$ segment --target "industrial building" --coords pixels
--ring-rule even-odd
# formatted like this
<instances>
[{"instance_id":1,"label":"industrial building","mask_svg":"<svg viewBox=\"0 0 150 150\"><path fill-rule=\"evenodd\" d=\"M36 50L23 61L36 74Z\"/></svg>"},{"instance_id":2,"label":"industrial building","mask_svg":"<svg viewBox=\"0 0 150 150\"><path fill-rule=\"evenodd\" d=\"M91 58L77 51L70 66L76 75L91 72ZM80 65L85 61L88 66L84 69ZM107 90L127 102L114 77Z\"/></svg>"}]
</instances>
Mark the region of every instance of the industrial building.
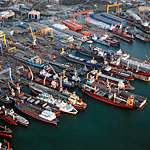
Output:
<instances>
[{"instance_id":1,"label":"industrial building","mask_svg":"<svg viewBox=\"0 0 150 150\"><path fill-rule=\"evenodd\" d=\"M15 11L14 13L12 10L8 10L0 12L0 20L6 20L13 19L15 15Z\"/></svg>"},{"instance_id":2,"label":"industrial building","mask_svg":"<svg viewBox=\"0 0 150 150\"><path fill-rule=\"evenodd\" d=\"M127 21L124 19L122 19L114 15L105 13L97 14L92 13L91 15L90 13L90 23L97 25L104 29L108 29L112 26L116 26L117 25L122 26L126 26Z\"/></svg>"},{"instance_id":3,"label":"industrial building","mask_svg":"<svg viewBox=\"0 0 150 150\"><path fill-rule=\"evenodd\" d=\"M33 10L28 13L28 18L31 19L36 19L36 20L40 19L40 12L35 10Z\"/></svg>"}]
</instances>

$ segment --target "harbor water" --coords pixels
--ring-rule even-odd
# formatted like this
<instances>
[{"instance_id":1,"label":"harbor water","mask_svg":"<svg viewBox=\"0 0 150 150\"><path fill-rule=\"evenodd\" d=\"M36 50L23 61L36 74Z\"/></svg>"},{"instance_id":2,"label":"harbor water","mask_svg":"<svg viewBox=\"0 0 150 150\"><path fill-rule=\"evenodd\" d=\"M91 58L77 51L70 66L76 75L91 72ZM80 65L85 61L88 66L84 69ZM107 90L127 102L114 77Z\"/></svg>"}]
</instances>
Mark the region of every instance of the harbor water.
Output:
<instances>
[{"instance_id":1,"label":"harbor water","mask_svg":"<svg viewBox=\"0 0 150 150\"><path fill-rule=\"evenodd\" d=\"M148 98L147 103L143 110L139 110L135 109L131 110L116 107L102 102L88 96L76 88L76 92L80 95L87 104L87 108L85 111L81 111L75 116L67 114L62 113L59 119L60 121L57 126L56 126L42 122L20 113L27 118L30 122L29 127L11 127L13 130L13 139L11 140L11 144L14 150L150 150L150 129L150 102L149 104L150 96L150 84L146 82L134 79L130 84L136 88L133 92L137 94ZM129 43L122 41L120 48L124 51L128 53L133 57L135 57L147 60L146 55L150 58L150 43L145 43L136 39L133 43ZM94 46L98 46L104 49L108 49L119 50L119 48L110 48L96 44Z\"/></svg>"}]
</instances>

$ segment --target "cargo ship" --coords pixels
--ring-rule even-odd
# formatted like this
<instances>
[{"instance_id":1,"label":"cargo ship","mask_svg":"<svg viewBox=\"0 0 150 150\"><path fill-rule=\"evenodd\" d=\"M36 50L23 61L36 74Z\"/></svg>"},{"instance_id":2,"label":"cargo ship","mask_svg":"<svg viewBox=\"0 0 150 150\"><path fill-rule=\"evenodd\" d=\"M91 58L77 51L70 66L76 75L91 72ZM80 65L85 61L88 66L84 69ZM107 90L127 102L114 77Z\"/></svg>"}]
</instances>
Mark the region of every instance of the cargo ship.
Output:
<instances>
[{"instance_id":1,"label":"cargo ship","mask_svg":"<svg viewBox=\"0 0 150 150\"><path fill-rule=\"evenodd\" d=\"M134 79L133 75L131 75L131 73L126 72L128 71L119 70L116 68L110 67L112 66L106 65L108 66L104 66L102 67L102 71L105 75L105 73L108 75L115 77L119 77L119 78L133 81Z\"/></svg>"},{"instance_id":2,"label":"cargo ship","mask_svg":"<svg viewBox=\"0 0 150 150\"><path fill-rule=\"evenodd\" d=\"M93 67L96 67L98 65L96 60L94 58L91 60L86 60L82 58L77 57L71 54L64 54L63 57L69 60L70 61L71 61L81 64Z\"/></svg>"},{"instance_id":3,"label":"cargo ship","mask_svg":"<svg viewBox=\"0 0 150 150\"><path fill-rule=\"evenodd\" d=\"M28 54L28 56L24 54L26 53L16 52L12 52L11 55L11 57L18 61L23 63L29 65L40 68L43 68L44 67L44 63L42 62L41 58L38 57L40 56L34 56L30 57Z\"/></svg>"},{"instance_id":4,"label":"cargo ship","mask_svg":"<svg viewBox=\"0 0 150 150\"><path fill-rule=\"evenodd\" d=\"M117 37L118 38L122 39L128 42L133 42L134 38L133 35L131 35L127 34L127 32L120 30L112 29L113 35Z\"/></svg>"},{"instance_id":5,"label":"cargo ship","mask_svg":"<svg viewBox=\"0 0 150 150\"><path fill-rule=\"evenodd\" d=\"M150 81L150 63L146 61L135 58L130 57L128 58L120 58L120 57L116 60L110 61L109 64L110 65L114 67L116 67L124 70L129 71L135 74L146 76L149 78Z\"/></svg>"},{"instance_id":6,"label":"cargo ship","mask_svg":"<svg viewBox=\"0 0 150 150\"><path fill-rule=\"evenodd\" d=\"M107 90L94 87L90 86L86 84L83 84L82 87L82 92L86 93L88 96L89 94L89 96L104 102L106 103L120 107L131 109L134 107L136 108L140 108L144 107L145 103L146 105L147 98L142 97L125 91L118 92L116 93L111 91L111 92Z\"/></svg>"},{"instance_id":7,"label":"cargo ship","mask_svg":"<svg viewBox=\"0 0 150 150\"><path fill-rule=\"evenodd\" d=\"M51 89L55 87L51 86L51 88L50 86L50 84L47 85L46 81L45 84L45 86L37 84L35 83L30 83L29 85L31 90L36 94L43 93L47 93L53 95L55 97L57 97L68 103L70 103L74 108L79 109L85 110L87 106L88 105L84 102L83 101L75 92L72 93L67 90L67 89L60 91L62 92L58 91L57 87L56 89ZM46 86L48 86L49 88L45 87ZM38 90L37 88L38 86Z\"/></svg>"},{"instance_id":8,"label":"cargo ship","mask_svg":"<svg viewBox=\"0 0 150 150\"><path fill-rule=\"evenodd\" d=\"M41 121L56 125L57 125L58 120L59 121L56 117L55 113L51 112L47 110L41 111L43 110L39 110L31 106L33 105L29 104L27 104L27 103L23 101L25 100L20 101L19 98L17 101L16 99L15 106L16 108L22 112L32 117Z\"/></svg>"}]
</instances>

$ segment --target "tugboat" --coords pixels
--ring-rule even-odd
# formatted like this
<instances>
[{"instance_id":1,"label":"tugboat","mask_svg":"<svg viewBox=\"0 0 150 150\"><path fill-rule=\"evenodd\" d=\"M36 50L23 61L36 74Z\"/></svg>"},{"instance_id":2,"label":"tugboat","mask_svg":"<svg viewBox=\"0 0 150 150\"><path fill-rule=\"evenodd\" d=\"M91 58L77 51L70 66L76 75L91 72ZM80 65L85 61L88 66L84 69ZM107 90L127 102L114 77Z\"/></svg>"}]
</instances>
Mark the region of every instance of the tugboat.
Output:
<instances>
[{"instance_id":1,"label":"tugboat","mask_svg":"<svg viewBox=\"0 0 150 150\"><path fill-rule=\"evenodd\" d=\"M80 96L77 96L75 92L71 93L67 90L67 89L63 91L57 96L63 99L68 100L70 104L71 103L73 107L74 105L74 108L79 109L85 110L87 106L88 105L84 102L83 102L81 98L78 97Z\"/></svg>"},{"instance_id":2,"label":"tugboat","mask_svg":"<svg viewBox=\"0 0 150 150\"><path fill-rule=\"evenodd\" d=\"M0 107L0 118L6 122L12 125L17 125L17 120L13 117L15 116L10 116L7 111L7 109L5 109L5 106L1 106L3 107Z\"/></svg>"},{"instance_id":3,"label":"tugboat","mask_svg":"<svg viewBox=\"0 0 150 150\"><path fill-rule=\"evenodd\" d=\"M12 130L6 127L7 126L3 127L5 126L0 126L0 135L12 138Z\"/></svg>"}]
</instances>

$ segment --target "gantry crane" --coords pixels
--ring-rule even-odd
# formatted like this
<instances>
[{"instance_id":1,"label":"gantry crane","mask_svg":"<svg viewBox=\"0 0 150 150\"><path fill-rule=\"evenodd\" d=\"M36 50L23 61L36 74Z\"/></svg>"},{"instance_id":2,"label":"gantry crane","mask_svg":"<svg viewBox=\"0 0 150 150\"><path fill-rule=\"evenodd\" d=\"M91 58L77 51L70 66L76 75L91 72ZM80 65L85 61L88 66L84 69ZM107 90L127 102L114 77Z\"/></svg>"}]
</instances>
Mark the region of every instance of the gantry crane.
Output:
<instances>
[{"instance_id":1,"label":"gantry crane","mask_svg":"<svg viewBox=\"0 0 150 150\"><path fill-rule=\"evenodd\" d=\"M36 45L36 37L33 33L32 31L32 27L29 26L29 30L30 29L33 40L33 45Z\"/></svg>"},{"instance_id":2,"label":"gantry crane","mask_svg":"<svg viewBox=\"0 0 150 150\"><path fill-rule=\"evenodd\" d=\"M115 4L109 5L108 3L107 8L107 15L109 12L109 8L112 7L116 7L116 11L115 15L117 15L117 12L119 16L119 6L123 4L121 3L117 3L119 4Z\"/></svg>"},{"instance_id":3,"label":"gantry crane","mask_svg":"<svg viewBox=\"0 0 150 150\"><path fill-rule=\"evenodd\" d=\"M2 36L4 40L4 44L6 45L7 48L6 38L5 34L1 34L3 35L0 35L0 39Z\"/></svg>"},{"instance_id":4,"label":"gantry crane","mask_svg":"<svg viewBox=\"0 0 150 150\"><path fill-rule=\"evenodd\" d=\"M89 14L94 11L92 10L88 10L90 11L86 11L75 13L73 15L73 22L75 22L75 16L79 14L85 14L86 13L87 14L86 21L87 24L87 18L89 18ZM89 22L90 24L90 19Z\"/></svg>"},{"instance_id":5,"label":"gantry crane","mask_svg":"<svg viewBox=\"0 0 150 150\"><path fill-rule=\"evenodd\" d=\"M143 12L143 18L145 14L145 11L150 11L150 6L139 6L139 15L141 11L142 8L143 10L142 9Z\"/></svg>"}]
</instances>

